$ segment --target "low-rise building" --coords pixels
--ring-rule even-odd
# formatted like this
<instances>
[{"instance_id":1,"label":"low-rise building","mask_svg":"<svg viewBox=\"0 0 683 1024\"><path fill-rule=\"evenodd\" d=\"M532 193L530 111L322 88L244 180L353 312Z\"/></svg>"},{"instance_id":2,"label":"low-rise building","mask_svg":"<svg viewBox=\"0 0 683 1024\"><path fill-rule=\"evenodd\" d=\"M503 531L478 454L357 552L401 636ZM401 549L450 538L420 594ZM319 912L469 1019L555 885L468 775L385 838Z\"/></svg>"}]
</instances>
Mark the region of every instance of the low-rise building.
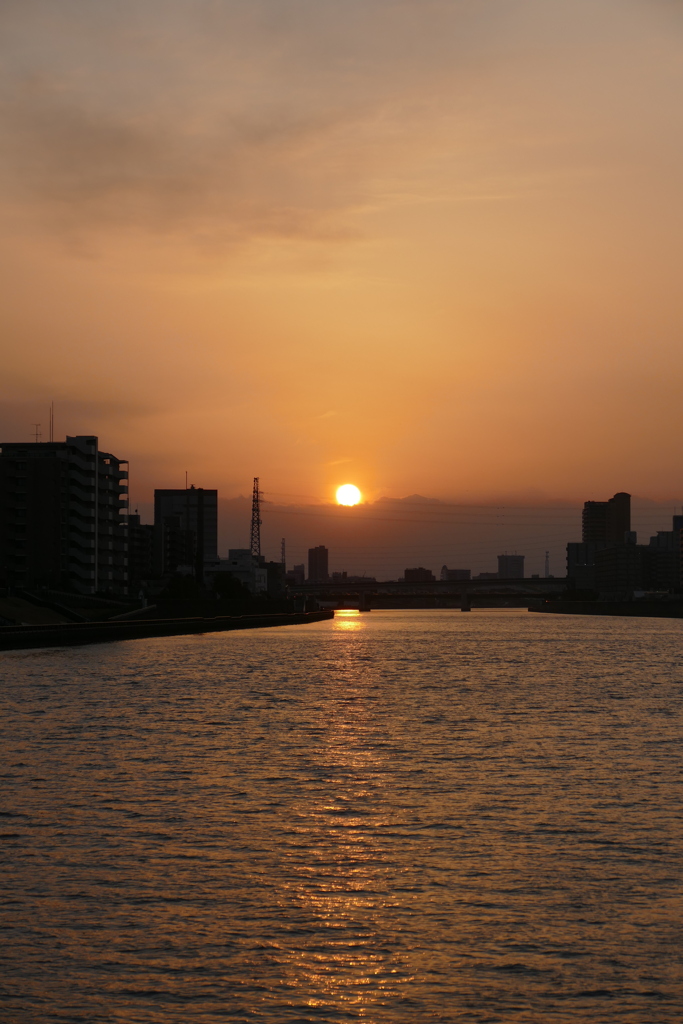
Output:
<instances>
[{"instance_id":1,"label":"low-rise building","mask_svg":"<svg viewBox=\"0 0 683 1024\"><path fill-rule=\"evenodd\" d=\"M268 592L268 570L263 559L253 555L250 549L229 549L228 559L220 559L212 572L217 573L229 573L245 585L253 595L264 593Z\"/></svg>"},{"instance_id":2,"label":"low-rise building","mask_svg":"<svg viewBox=\"0 0 683 1024\"><path fill-rule=\"evenodd\" d=\"M618 598L632 595L634 590L649 589L649 549L646 545L630 544L620 544L602 548L595 553L595 587L602 595Z\"/></svg>"},{"instance_id":3,"label":"low-rise building","mask_svg":"<svg viewBox=\"0 0 683 1024\"><path fill-rule=\"evenodd\" d=\"M470 580L471 576L471 569L450 569L445 565L443 565L441 570L440 579L443 581L459 581Z\"/></svg>"},{"instance_id":4,"label":"low-rise building","mask_svg":"<svg viewBox=\"0 0 683 1024\"><path fill-rule=\"evenodd\" d=\"M595 563L596 553L607 546L605 541L590 541L586 542L571 542L567 544L566 552L567 576L573 580L576 588L583 590L596 588L596 576Z\"/></svg>"},{"instance_id":5,"label":"low-rise building","mask_svg":"<svg viewBox=\"0 0 683 1024\"><path fill-rule=\"evenodd\" d=\"M365 575L360 576L356 575L350 575L345 571L340 572L332 572L330 579L332 583L347 583L351 584L364 583L373 583L377 582L376 578Z\"/></svg>"},{"instance_id":6,"label":"low-rise building","mask_svg":"<svg viewBox=\"0 0 683 1024\"><path fill-rule=\"evenodd\" d=\"M294 565L292 569L287 571L285 578L288 585L298 586L305 583L305 564L301 564L299 565Z\"/></svg>"},{"instance_id":7,"label":"low-rise building","mask_svg":"<svg viewBox=\"0 0 683 1024\"><path fill-rule=\"evenodd\" d=\"M649 585L651 589L660 591L681 589L681 581L683 533L683 515L673 515L672 529L668 531L658 531L656 535L651 537L649 543Z\"/></svg>"},{"instance_id":8,"label":"low-rise building","mask_svg":"<svg viewBox=\"0 0 683 1024\"><path fill-rule=\"evenodd\" d=\"M128 550L130 589L133 596L143 582L152 579L154 574L153 563L153 548L154 526L140 523L140 514L135 513L127 516L128 534Z\"/></svg>"},{"instance_id":9,"label":"low-rise building","mask_svg":"<svg viewBox=\"0 0 683 1024\"><path fill-rule=\"evenodd\" d=\"M415 568L408 568L404 570L404 580L408 583L420 583L435 582L435 577L432 571L423 567L419 567Z\"/></svg>"},{"instance_id":10,"label":"low-rise building","mask_svg":"<svg viewBox=\"0 0 683 1024\"><path fill-rule=\"evenodd\" d=\"M265 567L267 576L267 593L270 598L278 600L286 598L286 574L285 565L280 561L264 561L263 566Z\"/></svg>"}]
</instances>

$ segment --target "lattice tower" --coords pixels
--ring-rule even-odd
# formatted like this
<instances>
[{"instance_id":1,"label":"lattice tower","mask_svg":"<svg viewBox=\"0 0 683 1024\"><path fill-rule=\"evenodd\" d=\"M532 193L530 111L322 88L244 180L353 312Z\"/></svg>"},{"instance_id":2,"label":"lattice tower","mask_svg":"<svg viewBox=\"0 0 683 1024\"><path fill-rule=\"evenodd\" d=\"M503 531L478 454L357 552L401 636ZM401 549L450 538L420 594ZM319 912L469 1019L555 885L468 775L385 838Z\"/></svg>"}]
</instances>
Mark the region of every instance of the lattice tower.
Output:
<instances>
[{"instance_id":1,"label":"lattice tower","mask_svg":"<svg viewBox=\"0 0 683 1024\"><path fill-rule=\"evenodd\" d=\"M260 528L262 521L260 517L260 503L259 478L255 477L253 484L252 510L251 527L251 552L252 556L259 557L261 553L260 532Z\"/></svg>"}]
</instances>

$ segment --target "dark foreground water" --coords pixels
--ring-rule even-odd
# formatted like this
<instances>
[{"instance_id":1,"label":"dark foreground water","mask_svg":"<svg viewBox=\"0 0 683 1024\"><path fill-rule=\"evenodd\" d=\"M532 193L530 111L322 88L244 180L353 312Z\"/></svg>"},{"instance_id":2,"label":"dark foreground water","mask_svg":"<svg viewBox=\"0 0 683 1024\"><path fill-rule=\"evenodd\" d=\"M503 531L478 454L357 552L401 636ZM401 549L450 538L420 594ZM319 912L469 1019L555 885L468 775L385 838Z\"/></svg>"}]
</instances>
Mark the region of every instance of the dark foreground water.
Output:
<instances>
[{"instance_id":1,"label":"dark foreground water","mask_svg":"<svg viewBox=\"0 0 683 1024\"><path fill-rule=\"evenodd\" d=\"M0 655L0 816L0 1019L4 1022L346 1022L679 1022L683 1019L682 924L682 769L683 621L555 617L516 611L342 613L334 623Z\"/></svg>"}]
</instances>

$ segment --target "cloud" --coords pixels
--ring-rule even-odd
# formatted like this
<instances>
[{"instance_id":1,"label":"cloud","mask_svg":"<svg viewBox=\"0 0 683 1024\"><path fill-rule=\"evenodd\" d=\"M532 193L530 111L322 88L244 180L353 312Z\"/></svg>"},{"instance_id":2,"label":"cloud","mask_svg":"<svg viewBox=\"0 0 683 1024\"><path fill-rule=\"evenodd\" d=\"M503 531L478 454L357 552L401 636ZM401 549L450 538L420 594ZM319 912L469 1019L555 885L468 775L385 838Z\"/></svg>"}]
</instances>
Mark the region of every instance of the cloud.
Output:
<instances>
[{"instance_id":1,"label":"cloud","mask_svg":"<svg viewBox=\"0 0 683 1024\"><path fill-rule=\"evenodd\" d=\"M149 0L144 4L95 0L28 0L4 5L0 20L5 71L0 82L5 189L42 219L61 229L111 231L112 227L233 242L251 238L318 239L356 237L358 211L457 194L466 198L509 196L516 180L528 189L529 153L555 146L575 121L573 106L567 122L566 97L553 96L553 56L561 67L585 31L589 7L596 39L613 29L613 0L567 3L562 0L421 0L350 0L320 3L316 0ZM538 92L538 76L545 77L546 98Z\"/></svg>"},{"instance_id":2,"label":"cloud","mask_svg":"<svg viewBox=\"0 0 683 1024\"><path fill-rule=\"evenodd\" d=\"M6 157L10 157L15 189L37 202L57 222L99 227L130 226L154 231L205 230L228 240L236 236L324 237L340 231L328 219L365 199L357 177L349 174L343 154L333 157L340 137L350 129L350 115L303 116L277 110L224 120L213 131L193 132L191 126L155 120L144 122L120 112L92 112L64 99L57 91L40 84L25 90L11 106L5 105Z\"/></svg>"},{"instance_id":3,"label":"cloud","mask_svg":"<svg viewBox=\"0 0 683 1024\"><path fill-rule=\"evenodd\" d=\"M132 227L159 232L194 231L228 239L256 236L317 238L349 234L347 214L379 198L375 180L402 163L407 138L424 112L424 52L407 53L406 45L420 23L415 6L403 3L332 4L176 2L108 5L73 1L61 4L56 18L53 5L37 2L9 6L4 13L6 60L0 109L6 186L58 225L88 228ZM425 4L419 17L447 18L470 5ZM440 35L423 32L423 45L442 47Z\"/></svg>"}]
</instances>

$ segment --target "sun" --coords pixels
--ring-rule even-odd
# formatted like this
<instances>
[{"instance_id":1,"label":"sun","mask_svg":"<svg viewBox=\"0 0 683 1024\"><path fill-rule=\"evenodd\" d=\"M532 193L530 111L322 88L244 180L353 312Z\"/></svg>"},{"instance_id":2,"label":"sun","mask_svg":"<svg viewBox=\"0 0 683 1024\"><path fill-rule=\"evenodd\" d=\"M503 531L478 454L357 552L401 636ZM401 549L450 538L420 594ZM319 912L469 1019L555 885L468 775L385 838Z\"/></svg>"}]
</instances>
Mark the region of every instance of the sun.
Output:
<instances>
[{"instance_id":1,"label":"sun","mask_svg":"<svg viewBox=\"0 0 683 1024\"><path fill-rule=\"evenodd\" d=\"M338 504L346 506L353 506L358 504L361 500L361 492L354 484L346 484L339 487L336 492L336 497Z\"/></svg>"}]
</instances>

